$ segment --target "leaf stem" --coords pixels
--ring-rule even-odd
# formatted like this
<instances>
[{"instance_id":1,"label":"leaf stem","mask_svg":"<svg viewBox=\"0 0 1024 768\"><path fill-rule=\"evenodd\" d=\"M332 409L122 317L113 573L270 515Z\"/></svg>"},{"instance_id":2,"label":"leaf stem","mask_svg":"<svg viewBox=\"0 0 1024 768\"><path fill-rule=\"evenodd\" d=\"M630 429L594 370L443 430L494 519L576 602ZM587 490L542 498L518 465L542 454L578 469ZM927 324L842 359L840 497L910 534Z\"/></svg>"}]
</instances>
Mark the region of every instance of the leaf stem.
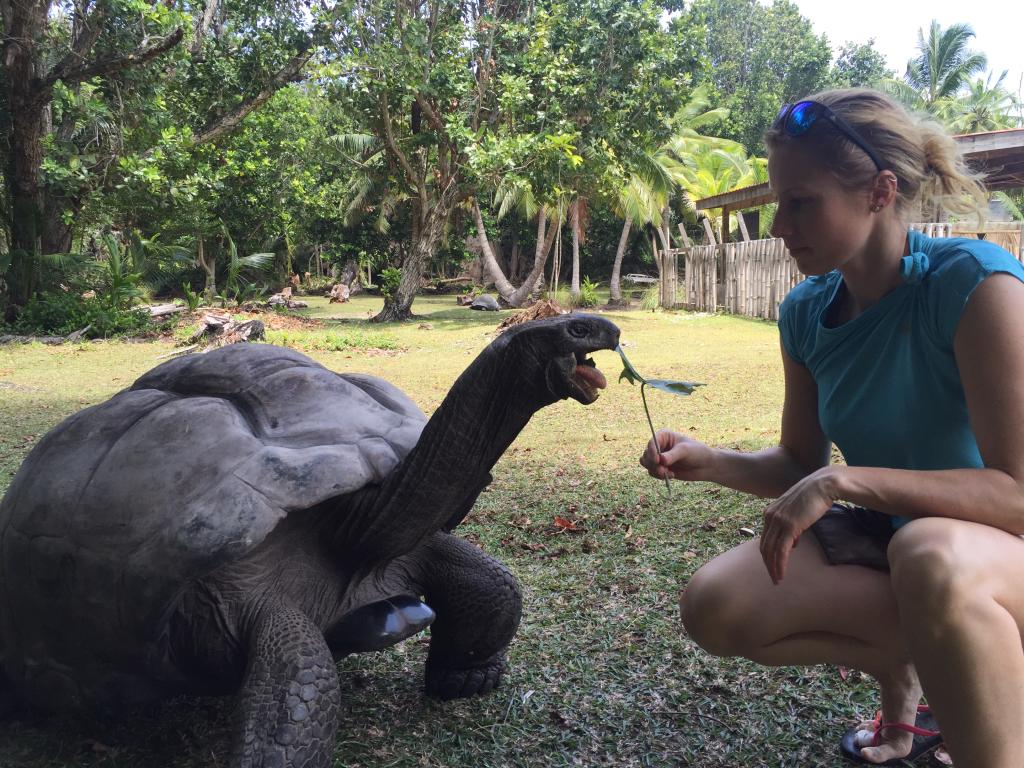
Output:
<instances>
[{"instance_id":1,"label":"leaf stem","mask_svg":"<svg viewBox=\"0 0 1024 768\"><path fill-rule=\"evenodd\" d=\"M656 434L646 401L645 392L646 381L642 381L640 389L645 414L651 431L653 443L658 454L659 458L659 466L661 453L657 441ZM668 496L671 496L671 488L668 477L664 478Z\"/></svg>"}]
</instances>

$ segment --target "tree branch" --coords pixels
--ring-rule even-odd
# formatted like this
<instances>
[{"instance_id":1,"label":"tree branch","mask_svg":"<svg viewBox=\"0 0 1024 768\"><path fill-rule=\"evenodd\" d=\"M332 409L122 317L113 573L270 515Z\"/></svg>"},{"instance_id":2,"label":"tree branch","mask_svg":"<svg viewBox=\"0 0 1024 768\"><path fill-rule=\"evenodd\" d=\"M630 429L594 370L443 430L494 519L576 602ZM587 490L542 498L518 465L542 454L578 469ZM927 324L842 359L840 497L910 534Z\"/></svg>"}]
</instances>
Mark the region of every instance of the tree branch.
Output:
<instances>
[{"instance_id":1,"label":"tree branch","mask_svg":"<svg viewBox=\"0 0 1024 768\"><path fill-rule=\"evenodd\" d=\"M150 43L141 44L137 49L127 55L90 62L74 66L73 62L79 58L74 51L56 65L47 76L38 80L37 99L47 97L55 82L62 81L68 85L84 81L96 76L110 74L141 65L173 48L180 42L184 34L182 29L178 28L168 36Z\"/></svg>"},{"instance_id":2,"label":"tree branch","mask_svg":"<svg viewBox=\"0 0 1024 768\"><path fill-rule=\"evenodd\" d=\"M398 146L393 133L391 124L390 111L388 107L386 96L379 96L378 100L381 108L385 142L391 152L397 160L406 174L408 183L416 190L420 199L421 206L427 208L427 202L425 184L419 184L419 177L406 156Z\"/></svg>"},{"instance_id":3,"label":"tree branch","mask_svg":"<svg viewBox=\"0 0 1024 768\"><path fill-rule=\"evenodd\" d=\"M428 121L446 142L450 144L447 134L446 127L430 103L419 93L417 93L415 99L422 111L427 117Z\"/></svg>"},{"instance_id":4,"label":"tree branch","mask_svg":"<svg viewBox=\"0 0 1024 768\"><path fill-rule=\"evenodd\" d=\"M233 110L214 119L193 136L193 144L200 144L212 142L236 128L246 116L270 99L276 91L300 77L302 68L312 56L315 49L311 48L307 51L296 55L273 76L255 96L244 101Z\"/></svg>"},{"instance_id":5,"label":"tree branch","mask_svg":"<svg viewBox=\"0 0 1024 768\"><path fill-rule=\"evenodd\" d=\"M200 51L202 47L203 39L212 23L218 6L219 0L206 0L205 7L202 15L197 17L193 32L193 37L189 48L191 55L196 56Z\"/></svg>"}]
</instances>

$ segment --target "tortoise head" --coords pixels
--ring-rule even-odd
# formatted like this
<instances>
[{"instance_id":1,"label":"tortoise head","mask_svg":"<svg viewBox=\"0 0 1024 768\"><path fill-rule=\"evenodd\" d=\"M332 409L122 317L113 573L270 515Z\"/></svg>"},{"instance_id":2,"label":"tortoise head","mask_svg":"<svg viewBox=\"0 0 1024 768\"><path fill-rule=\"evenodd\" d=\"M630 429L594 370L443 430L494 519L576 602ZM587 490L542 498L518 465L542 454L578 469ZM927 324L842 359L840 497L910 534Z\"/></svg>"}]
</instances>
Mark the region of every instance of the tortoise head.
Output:
<instances>
[{"instance_id":1,"label":"tortoise head","mask_svg":"<svg viewBox=\"0 0 1024 768\"><path fill-rule=\"evenodd\" d=\"M613 323L596 315L582 314L570 314L526 323L508 330L491 345L496 352L512 352L524 378L543 381L547 396L552 402L571 397L584 405L594 402L598 396L598 390L605 388L606 380L590 357L591 352L603 349L614 350L618 344L620 331Z\"/></svg>"}]
</instances>

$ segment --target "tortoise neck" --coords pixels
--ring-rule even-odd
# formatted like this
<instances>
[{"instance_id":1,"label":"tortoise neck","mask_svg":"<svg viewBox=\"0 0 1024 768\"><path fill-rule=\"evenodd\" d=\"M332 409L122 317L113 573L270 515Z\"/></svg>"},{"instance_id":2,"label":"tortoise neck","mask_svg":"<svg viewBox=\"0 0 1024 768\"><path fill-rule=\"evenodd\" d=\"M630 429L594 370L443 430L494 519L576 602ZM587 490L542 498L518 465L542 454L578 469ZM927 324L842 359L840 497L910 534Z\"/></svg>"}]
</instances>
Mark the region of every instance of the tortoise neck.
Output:
<instances>
[{"instance_id":1,"label":"tortoise neck","mask_svg":"<svg viewBox=\"0 0 1024 768\"><path fill-rule=\"evenodd\" d=\"M397 557L415 548L425 537L437 531L454 527L467 514L490 479L490 470L538 409L557 401L549 391L543 370L536 362L517 352L512 344L490 346L461 375L425 427L414 448L380 486L368 488L359 493L358 513L353 516L350 508L342 518L346 533L336 538L371 562Z\"/></svg>"}]
</instances>

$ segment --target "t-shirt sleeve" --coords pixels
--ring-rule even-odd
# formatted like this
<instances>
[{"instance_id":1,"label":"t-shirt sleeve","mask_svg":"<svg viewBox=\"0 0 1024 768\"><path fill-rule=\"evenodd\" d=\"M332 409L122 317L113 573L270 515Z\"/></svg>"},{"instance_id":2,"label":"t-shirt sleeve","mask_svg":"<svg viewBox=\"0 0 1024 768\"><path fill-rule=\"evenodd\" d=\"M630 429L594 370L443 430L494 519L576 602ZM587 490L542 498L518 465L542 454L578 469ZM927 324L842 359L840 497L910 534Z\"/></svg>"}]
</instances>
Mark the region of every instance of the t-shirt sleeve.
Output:
<instances>
[{"instance_id":1,"label":"t-shirt sleeve","mask_svg":"<svg viewBox=\"0 0 1024 768\"><path fill-rule=\"evenodd\" d=\"M947 256L930 277L929 295L933 325L940 341L951 348L954 336L964 309L974 290L989 276L996 273L1007 273L1024 282L1024 267L1009 253L995 244L978 241L964 244Z\"/></svg>"},{"instance_id":2,"label":"t-shirt sleeve","mask_svg":"<svg viewBox=\"0 0 1024 768\"><path fill-rule=\"evenodd\" d=\"M778 331L785 353L802 366L807 366L807 358L814 347L815 311L827 286L820 278L809 278L796 286L787 294L778 308Z\"/></svg>"},{"instance_id":3,"label":"t-shirt sleeve","mask_svg":"<svg viewBox=\"0 0 1024 768\"><path fill-rule=\"evenodd\" d=\"M786 297L778 307L778 335L782 342L782 347L788 355L802 366L805 365L804 356L797 341L796 329L798 325L796 315L799 310L797 304L790 295Z\"/></svg>"}]
</instances>

